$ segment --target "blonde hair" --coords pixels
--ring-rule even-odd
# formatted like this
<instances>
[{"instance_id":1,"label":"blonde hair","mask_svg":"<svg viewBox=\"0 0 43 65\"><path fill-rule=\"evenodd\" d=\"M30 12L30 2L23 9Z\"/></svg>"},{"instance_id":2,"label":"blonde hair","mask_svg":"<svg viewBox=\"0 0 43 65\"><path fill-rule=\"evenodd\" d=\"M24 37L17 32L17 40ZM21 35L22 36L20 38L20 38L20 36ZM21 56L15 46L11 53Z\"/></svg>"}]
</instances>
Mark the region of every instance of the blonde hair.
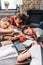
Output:
<instances>
[{"instance_id":1,"label":"blonde hair","mask_svg":"<svg viewBox=\"0 0 43 65\"><path fill-rule=\"evenodd\" d=\"M9 19L10 18L4 17L6 18L2 18L0 21L3 22L9 22L10 24Z\"/></svg>"},{"instance_id":2,"label":"blonde hair","mask_svg":"<svg viewBox=\"0 0 43 65\"><path fill-rule=\"evenodd\" d=\"M9 19L6 17L4 19L3 17L0 21L0 26L1 28L1 23L5 22L9 22L10 23Z\"/></svg>"}]
</instances>

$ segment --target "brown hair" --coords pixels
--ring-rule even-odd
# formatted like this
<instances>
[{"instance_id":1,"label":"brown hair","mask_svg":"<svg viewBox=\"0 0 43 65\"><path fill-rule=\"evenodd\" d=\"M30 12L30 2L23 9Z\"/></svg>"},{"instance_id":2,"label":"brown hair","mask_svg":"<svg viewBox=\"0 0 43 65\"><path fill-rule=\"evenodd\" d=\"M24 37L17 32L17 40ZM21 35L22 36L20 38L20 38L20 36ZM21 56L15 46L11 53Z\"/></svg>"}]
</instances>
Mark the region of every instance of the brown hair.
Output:
<instances>
[{"instance_id":1,"label":"brown hair","mask_svg":"<svg viewBox=\"0 0 43 65\"><path fill-rule=\"evenodd\" d=\"M10 24L9 18L5 17L6 18L2 18L1 21L2 22L9 22Z\"/></svg>"},{"instance_id":2,"label":"brown hair","mask_svg":"<svg viewBox=\"0 0 43 65\"><path fill-rule=\"evenodd\" d=\"M26 26L22 28L22 32L24 33L24 30L28 29L29 26Z\"/></svg>"},{"instance_id":3,"label":"brown hair","mask_svg":"<svg viewBox=\"0 0 43 65\"><path fill-rule=\"evenodd\" d=\"M38 43L39 45L41 41L43 45L43 36L40 37L36 38L36 40Z\"/></svg>"},{"instance_id":4,"label":"brown hair","mask_svg":"<svg viewBox=\"0 0 43 65\"><path fill-rule=\"evenodd\" d=\"M16 20L18 18L24 22L25 22L28 17L28 16L23 13L17 13L16 16Z\"/></svg>"}]
</instances>

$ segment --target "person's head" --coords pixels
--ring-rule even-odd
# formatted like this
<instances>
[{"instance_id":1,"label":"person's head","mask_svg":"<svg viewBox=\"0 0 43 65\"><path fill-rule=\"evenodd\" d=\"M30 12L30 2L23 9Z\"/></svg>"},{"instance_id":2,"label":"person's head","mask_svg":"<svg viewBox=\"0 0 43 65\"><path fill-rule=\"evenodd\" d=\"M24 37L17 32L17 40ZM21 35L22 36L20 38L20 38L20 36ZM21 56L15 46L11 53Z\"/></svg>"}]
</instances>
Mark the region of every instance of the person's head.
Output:
<instances>
[{"instance_id":1,"label":"person's head","mask_svg":"<svg viewBox=\"0 0 43 65\"><path fill-rule=\"evenodd\" d=\"M30 27L29 26L25 26L22 30L22 31L25 35L29 35L32 34L32 31Z\"/></svg>"},{"instance_id":2,"label":"person's head","mask_svg":"<svg viewBox=\"0 0 43 65\"><path fill-rule=\"evenodd\" d=\"M38 37L36 40L38 44L42 46L43 44L43 35L42 37Z\"/></svg>"},{"instance_id":3,"label":"person's head","mask_svg":"<svg viewBox=\"0 0 43 65\"><path fill-rule=\"evenodd\" d=\"M27 17L25 14L21 13L17 13L15 16L15 20L17 23L21 23L24 22Z\"/></svg>"},{"instance_id":4,"label":"person's head","mask_svg":"<svg viewBox=\"0 0 43 65\"><path fill-rule=\"evenodd\" d=\"M8 28L10 24L9 20L6 18L2 18L0 22L0 27L4 29Z\"/></svg>"}]
</instances>

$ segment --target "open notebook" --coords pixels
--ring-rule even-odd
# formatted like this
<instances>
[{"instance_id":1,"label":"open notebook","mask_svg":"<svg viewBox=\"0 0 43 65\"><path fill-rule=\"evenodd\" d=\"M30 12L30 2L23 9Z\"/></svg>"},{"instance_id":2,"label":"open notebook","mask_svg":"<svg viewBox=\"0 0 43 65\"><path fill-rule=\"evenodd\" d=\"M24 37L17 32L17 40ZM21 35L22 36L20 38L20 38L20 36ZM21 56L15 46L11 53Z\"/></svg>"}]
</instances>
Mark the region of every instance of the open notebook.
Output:
<instances>
[{"instance_id":1,"label":"open notebook","mask_svg":"<svg viewBox=\"0 0 43 65\"><path fill-rule=\"evenodd\" d=\"M27 41L23 42L24 46L25 44L27 48L28 47L34 42L31 40L25 40Z\"/></svg>"},{"instance_id":2,"label":"open notebook","mask_svg":"<svg viewBox=\"0 0 43 65\"><path fill-rule=\"evenodd\" d=\"M18 55L17 51L16 50L14 46L14 48L10 45L7 45L0 47L0 60L3 59L14 57L17 57Z\"/></svg>"}]
</instances>

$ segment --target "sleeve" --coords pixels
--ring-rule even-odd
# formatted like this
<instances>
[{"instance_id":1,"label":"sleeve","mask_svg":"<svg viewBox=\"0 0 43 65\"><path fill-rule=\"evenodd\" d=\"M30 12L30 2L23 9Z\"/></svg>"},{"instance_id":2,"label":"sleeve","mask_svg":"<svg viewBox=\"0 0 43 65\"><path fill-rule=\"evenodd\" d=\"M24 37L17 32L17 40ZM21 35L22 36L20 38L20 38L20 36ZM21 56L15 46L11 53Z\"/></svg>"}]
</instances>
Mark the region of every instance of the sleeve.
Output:
<instances>
[{"instance_id":1,"label":"sleeve","mask_svg":"<svg viewBox=\"0 0 43 65\"><path fill-rule=\"evenodd\" d=\"M14 20L14 16L11 16L10 19L10 23L13 24Z\"/></svg>"}]
</instances>

